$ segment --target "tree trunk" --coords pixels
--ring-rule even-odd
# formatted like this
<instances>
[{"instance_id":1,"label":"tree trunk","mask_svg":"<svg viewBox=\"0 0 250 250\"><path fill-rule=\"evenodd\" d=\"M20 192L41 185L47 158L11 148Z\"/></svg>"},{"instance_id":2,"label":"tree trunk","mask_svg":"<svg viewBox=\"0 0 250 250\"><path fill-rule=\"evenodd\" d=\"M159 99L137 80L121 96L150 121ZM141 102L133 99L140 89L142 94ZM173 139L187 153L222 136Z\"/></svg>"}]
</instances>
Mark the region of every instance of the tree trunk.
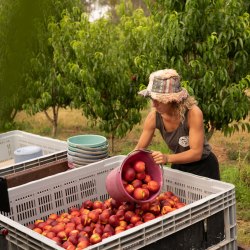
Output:
<instances>
[{"instance_id":1,"label":"tree trunk","mask_svg":"<svg viewBox=\"0 0 250 250\"><path fill-rule=\"evenodd\" d=\"M15 109L15 110L11 118L10 117L10 122L14 122L13 121L17 113L17 109Z\"/></svg>"},{"instance_id":2,"label":"tree trunk","mask_svg":"<svg viewBox=\"0 0 250 250\"><path fill-rule=\"evenodd\" d=\"M110 146L111 150L112 155L114 151L114 135L113 130L110 135L111 135L111 148Z\"/></svg>"},{"instance_id":3,"label":"tree trunk","mask_svg":"<svg viewBox=\"0 0 250 250\"><path fill-rule=\"evenodd\" d=\"M56 136L57 130L57 122L54 122L53 124L52 137L53 138L57 137Z\"/></svg>"},{"instance_id":4,"label":"tree trunk","mask_svg":"<svg viewBox=\"0 0 250 250\"><path fill-rule=\"evenodd\" d=\"M212 136L215 131L215 124L213 124L210 129L206 137L207 141L209 141L210 140Z\"/></svg>"},{"instance_id":5,"label":"tree trunk","mask_svg":"<svg viewBox=\"0 0 250 250\"><path fill-rule=\"evenodd\" d=\"M59 105L56 105L52 107L53 111L53 118L52 120L45 109L44 112L48 120L52 123L53 127L52 134L52 138L55 138L56 137L57 129L58 115L59 109Z\"/></svg>"}]
</instances>

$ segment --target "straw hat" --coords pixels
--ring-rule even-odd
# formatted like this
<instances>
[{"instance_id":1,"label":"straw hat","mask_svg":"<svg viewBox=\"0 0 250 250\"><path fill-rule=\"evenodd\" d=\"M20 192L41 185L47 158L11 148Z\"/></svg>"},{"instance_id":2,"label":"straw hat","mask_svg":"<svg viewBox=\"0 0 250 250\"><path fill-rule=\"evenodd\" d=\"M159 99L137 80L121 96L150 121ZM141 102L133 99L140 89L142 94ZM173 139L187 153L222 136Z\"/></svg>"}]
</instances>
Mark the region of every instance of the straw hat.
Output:
<instances>
[{"instance_id":1,"label":"straw hat","mask_svg":"<svg viewBox=\"0 0 250 250\"><path fill-rule=\"evenodd\" d=\"M169 69L163 69L165 70L160 70L152 73L149 78L149 83L146 89L142 91L138 92L138 94L144 97L149 97L155 100L165 104L169 102L180 102L188 97L188 93L186 89L182 87L181 86L180 77L176 71L177 70Z\"/></svg>"}]
</instances>

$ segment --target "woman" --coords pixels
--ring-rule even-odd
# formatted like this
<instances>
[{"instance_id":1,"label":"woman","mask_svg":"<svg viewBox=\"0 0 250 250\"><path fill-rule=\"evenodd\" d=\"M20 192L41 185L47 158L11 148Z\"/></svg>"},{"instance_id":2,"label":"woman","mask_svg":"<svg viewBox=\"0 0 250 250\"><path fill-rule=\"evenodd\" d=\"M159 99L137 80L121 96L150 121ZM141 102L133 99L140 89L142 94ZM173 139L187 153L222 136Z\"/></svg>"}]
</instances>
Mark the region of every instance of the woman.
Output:
<instances>
[{"instance_id":1,"label":"woman","mask_svg":"<svg viewBox=\"0 0 250 250\"><path fill-rule=\"evenodd\" d=\"M135 149L143 148L147 148L151 141L155 131L158 128L169 149L173 150L171 155L166 155L159 151L152 151L152 157L157 164L161 164L172 163L171 168L218 180L220 180L219 167L218 161L216 157L211 151L212 148L207 141L204 131L203 115L202 112L197 105L197 101L193 97L189 96L187 90L181 87L180 77L176 71L172 69L167 69L153 72L149 78L149 86L138 94L144 97L148 97L152 99L152 106L156 109L149 113L144 124L143 132Z\"/></svg>"},{"instance_id":2,"label":"woman","mask_svg":"<svg viewBox=\"0 0 250 250\"><path fill-rule=\"evenodd\" d=\"M218 180L220 180L219 167L218 161L216 157L211 151L211 147L207 141L204 131L203 115L197 104L196 100L188 94L187 90L181 87L180 77L176 71L171 69L166 69L152 73L149 78L149 85L146 89L138 93L142 96L151 98L154 111L150 112L144 124L143 132L135 149L143 148L147 148L151 141L154 134L155 129L159 129L162 136L168 147L172 150L172 154L168 155L158 151L152 151L152 157L157 164L162 164L171 163L171 168L198 175ZM205 249L220 242L224 239L224 212L222 211L207 218L207 220L198 222L189 226L187 230L181 230L169 236L166 240L162 239L157 246L158 250L171 248L174 246L175 250L190 249Z\"/></svg>"}]
</instances>

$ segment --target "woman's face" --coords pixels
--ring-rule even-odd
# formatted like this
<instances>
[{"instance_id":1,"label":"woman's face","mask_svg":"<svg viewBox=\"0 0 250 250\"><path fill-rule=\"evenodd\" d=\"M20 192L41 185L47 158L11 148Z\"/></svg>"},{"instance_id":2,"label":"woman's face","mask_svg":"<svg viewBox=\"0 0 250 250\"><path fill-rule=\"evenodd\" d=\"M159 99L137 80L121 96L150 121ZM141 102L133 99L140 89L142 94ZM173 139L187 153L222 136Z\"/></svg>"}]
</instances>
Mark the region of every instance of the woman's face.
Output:
<instances>
[{"instance_id":1,"label":"woman's face","mask_svg":"<svg viewBox=\"0 0 250 250\"><path fill-rule=\"evenodd\" d=\"M166 104L164 104L155 100L152 99L152 107L154 107L158 113L163 114L171 111L172 105L172 103L171 102Z\"/></svg>"}]
</instances>

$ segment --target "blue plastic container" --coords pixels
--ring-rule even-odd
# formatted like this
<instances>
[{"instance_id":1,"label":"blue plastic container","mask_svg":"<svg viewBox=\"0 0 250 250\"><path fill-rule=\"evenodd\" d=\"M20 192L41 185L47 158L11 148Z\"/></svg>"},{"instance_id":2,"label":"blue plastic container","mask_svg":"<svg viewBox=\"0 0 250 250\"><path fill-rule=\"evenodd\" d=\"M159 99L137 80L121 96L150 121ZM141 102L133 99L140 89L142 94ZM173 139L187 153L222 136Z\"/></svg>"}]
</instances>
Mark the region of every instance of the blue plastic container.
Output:
<instances>
[{"instance_id":1,"label":"blue plastic container","mask_svg":"<svg viewBox=\"0 0 250 250\"><path fill-rule=\"evenodd\" d=\"M43 156L42 149L40 147L36 146L27 146L18 149L14 151L14 162L17 163L18 163L29 160L42 156Z\"/></svg>"},{"instance_id":2,"label":"blue plastic container","mask_svg":"<svg viewBox=\"0 0 250 250\"><path fill-rule=\"evenodd\" d=\"M105 137L98 135L76 135L78 136L71 137L67 139L68 145L72 147L85 149L86 148L90 148L98 150L101 150L98 148L103 147L105 147L107 144L107 140Z\"/></svg>"}]
</instances>

